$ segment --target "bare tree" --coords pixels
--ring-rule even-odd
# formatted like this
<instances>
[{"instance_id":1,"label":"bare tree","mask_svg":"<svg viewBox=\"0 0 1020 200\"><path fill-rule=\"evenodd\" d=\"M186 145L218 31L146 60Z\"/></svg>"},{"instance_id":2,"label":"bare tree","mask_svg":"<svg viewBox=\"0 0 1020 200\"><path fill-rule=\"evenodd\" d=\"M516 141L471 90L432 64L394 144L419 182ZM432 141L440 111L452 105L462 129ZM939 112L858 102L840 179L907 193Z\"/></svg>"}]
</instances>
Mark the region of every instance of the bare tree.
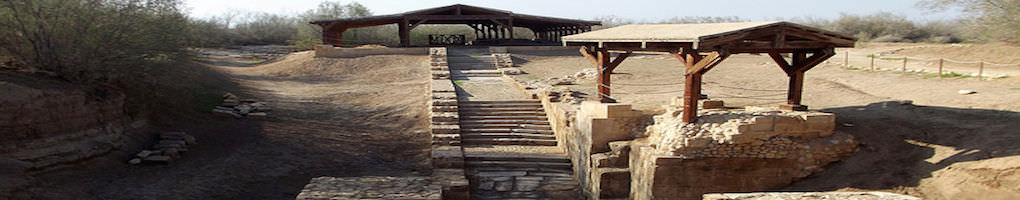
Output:
<instances>
[{"instance_id":1,"label":"bare tree","mask_svg":"<svg viewBox=\"0 0 1020 200\"><path fill-rule=\"evenodd\" d=\"M971 33L985 40L994 41L1020 42L1020 0L926 0L918 3L917 6L935 11L943 11L950 8L962 8L962 10L972 16L965 21L970 27Z\"/></svg>"}]
</instances>

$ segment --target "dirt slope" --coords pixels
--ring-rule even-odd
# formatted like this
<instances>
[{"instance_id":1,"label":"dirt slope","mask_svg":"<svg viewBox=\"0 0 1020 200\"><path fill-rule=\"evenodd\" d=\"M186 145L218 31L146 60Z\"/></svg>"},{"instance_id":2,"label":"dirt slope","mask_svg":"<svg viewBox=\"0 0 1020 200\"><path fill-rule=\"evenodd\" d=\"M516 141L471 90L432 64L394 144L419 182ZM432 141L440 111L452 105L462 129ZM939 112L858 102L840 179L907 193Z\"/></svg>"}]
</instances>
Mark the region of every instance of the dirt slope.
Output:
<instances>
[{"instance_id":1,"label":"dirt slope","mask_svg":"<svg viewBox=\"0 0 1020 200\"><path fill-rule=\"evenodd\" d=\"M64 199L293 199L310 178L322 176L401 175L419 175L427 173L427 142L425 97L427 70L424 66L426 56L369 56L360 58L340 59L313 58L311 52L299 52L272 63L251 67L210 66L232 77L242 88L233 92L244 98L251 97L263 100L274 108L267 121L249 121L198 116L198 120L183 120L169 128L183 130L198 137L198 144L180 160L168 166L130 166L125 163L126 158L105 158L85 166L38 177L40 186L19 193L22 198Z\"/></svg>"}]
</instances>

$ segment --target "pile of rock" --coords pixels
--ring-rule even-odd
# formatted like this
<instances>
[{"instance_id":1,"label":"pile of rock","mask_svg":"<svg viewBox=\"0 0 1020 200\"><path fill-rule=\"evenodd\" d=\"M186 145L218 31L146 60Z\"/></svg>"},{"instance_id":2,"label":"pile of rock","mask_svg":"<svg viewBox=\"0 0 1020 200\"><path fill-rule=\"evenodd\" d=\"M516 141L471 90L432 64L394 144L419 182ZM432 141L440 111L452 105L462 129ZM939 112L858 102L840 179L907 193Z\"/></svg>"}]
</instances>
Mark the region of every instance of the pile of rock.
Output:
<instances>
[{"instance_id":1,"label":"pile of rock","mask_svg":"<svg viewBox=\"0 0 1020 200\"><path fill-rule=\"evenodd\" d=\"M268 117L267 111L268 112L272 110L265 102L259 102L255 99L242 99L231 93L227 93L223 95L223 101L221 105L215 107L212 111L213 114L226 117L257 119L264 119Z\"/></svg>"},{"instance_id":2,"label":"pile of rock","mask_svg":"<svg viewBox=\"0 0 1020 200\"><path fill-rule=\"evenodd\" d=\"M155 163L168 164L174 159L180 158L180 155L188 151L188 146L196 144L196 138L183 132L164 132L159 134L158 142L148 150L144 150L136 154L134 158L129 161L130 164Z\"/></svg>"}]
</instances>

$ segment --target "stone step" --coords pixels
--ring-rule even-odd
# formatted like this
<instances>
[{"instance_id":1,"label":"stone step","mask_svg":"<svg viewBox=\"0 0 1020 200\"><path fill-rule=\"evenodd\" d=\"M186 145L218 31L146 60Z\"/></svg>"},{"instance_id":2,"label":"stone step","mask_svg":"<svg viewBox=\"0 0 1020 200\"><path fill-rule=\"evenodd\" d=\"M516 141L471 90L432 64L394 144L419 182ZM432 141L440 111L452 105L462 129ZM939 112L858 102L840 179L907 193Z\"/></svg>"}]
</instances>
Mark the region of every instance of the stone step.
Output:
<instances>
[{"instance_id":1,"label":"stone step","mask_svg":"<svg viewBox=\"0 0 1020 200\"><path fill-rule=\"evenodd\" d=\"M540 134L554 134L552 130L527 129L525 128L464 128L459 130L462 133L519 133Z\"/></svg>"},{"instance_id":2,"label":"stone step","mask_svg":"<svg viewBox=\"0 0 1020 200\"><path fill-rule=\"evenodd\" d=\"M521 111L545 111L540 107L482 107L464 106L460 106L459 109L463 112L500 112Z\"/></svg>"},{"instance_id":3,"label":"stone step","mask_svg":"<svg viewBox=\"0 0 1020 200\"><path fill-rule=\"evenodd\" d=\"M473 103L465 104L461 107L468 108L495 108L520 107L537 108L541 108L543 107L541 103L501 103L485 104L481 104Z\"/></svg>"},{"instance_id":4,"label":"stone step","mask_svg":"<svg viewBox=\"0 0 1020 200\"><path fill-rule=\"evenodd\" d=\"M556 146L558 142L554 139L542 139L520 138L462 138L461 143L464 145L477 145L481 144L494 145L517 145L540 146Z\"/></svg>"},{"instance_id":5,"label":"stone step","mask_svg":"<svg viewBox=\"0 0 1020 200\"><path fill-rule=\"evenodd\" d=\"M501 73L497 70L464 70L456 69L451 71L454 74L497 74Z\"/></svg>"},{"instance_id":6,"label":"stone step","mask_svg":"<svg viewBox=\"0 0 1020 200\"><path fill-rule=\"evenodd\" d=\"M487 129L494 128L517 129L524 129L545 130L552 130L550 125L545 125L523 124L461 124L461 128L466 129Z\"/></svg>"},{"instance_id":7,"label":"stone step","mask_svg":"<svg viewBox=\"0 0 1020 200\"><path fill-rule=\"evenodd\" d=\"M517 138L543 139L550 139L555 140L555 136L547 134L539 134L517 133L462 133L461 136L463 138Z\"/></svg>"},{"instance_id":8,"label":"stone step","mask_svg":"<svg viewBox=\"0 0 1020 200\"><path fill-rule=\"evenodd\" d=\"M464 159L467 161L520 161L535 162L558 163L571 163L571 160L563 156L551 156L529 155L515 155L495 154L490 155L466 155ZM542 173L536 170L535 172L528 172L531 173ZM545 172L548 173L554 173L552 172Z\"/></svg>"},{"instance_id":9,"label":"stone step","mask_svg":"<svg viewBox=\"0 0 1020 200\"><path fill-rule=\"evenodd\" d=\"M547 120L547 116L491 116L476 116L466 115L464 116L460 116L460 118L458 119L465 120Z\"/></svg>"},{"instance_id":10,"label":"stone step","mask_svg":"<svg viewBox=\"0 0 1020 200\"><path fill-rule=\"evenodd\" d=\"M537 162L515 161L465 161L465 166L474 168L483 167L499 167L522 168L546 168L566 170L571 170L572 168L571 163L561 163L557 162L553 163L549 162Z\"/></svg>"},{"instance_id":11,"label":"stone step","mask_svg":"<svg viewBox=\"0 0 1020 200\"><path fill-rule=\"evenodd\" d=\"M549 125L550 123L546 120L462 120L459 122L463 125L486 124L523 124L544 125Z\"/></svg>"},{"instance_id":12,"label":"stone step","mask_svg":"<svg viewBox=\"0 0 1020 200\"><path fill-rule=\"evenodd\" d=\"M506 104L511 103L509 104L516 103L536 103L541 104L541 100L527 99L521 99L517 100L504 100L484 101L463 101L459 102L461 103L469 105L482 104Z\"/></svg>"},{"instance_id":13,"label":"stone step","mask_svg":"<svg viewBox=\"0 0 1020 200\"><path fill-rule=\"evenodd\" d=\"M545 116L547 113L540 111L461 111L462 116L468 115L469 116Z\"/></svg>"},{"instance_id":14,"label":"stone step","mask_svg":"<svg viewBox=\"0 0 1020 200\"><path fill-rule=\"evenodd\" d=\"M499 74L453 74L453 79L456 80L456 78L461 77L498 77L502 76Z\"/></svg>"}]
</instances>

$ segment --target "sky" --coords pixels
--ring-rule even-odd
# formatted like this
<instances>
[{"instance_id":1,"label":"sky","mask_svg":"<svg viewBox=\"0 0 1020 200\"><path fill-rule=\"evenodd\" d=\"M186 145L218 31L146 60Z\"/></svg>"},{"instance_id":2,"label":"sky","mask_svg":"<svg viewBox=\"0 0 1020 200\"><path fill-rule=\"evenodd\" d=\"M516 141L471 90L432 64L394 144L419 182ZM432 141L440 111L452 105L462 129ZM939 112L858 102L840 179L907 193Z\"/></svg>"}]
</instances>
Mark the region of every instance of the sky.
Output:
<instances>
[{"instance_id":1,"label":"sky","mask_svg":"<svg viewBox=\"0 0 1020 200\"><path fill-rule=\"evenodd\" d=\"M598 16L612 15L623 18L647 22L654 22L680 16L735 16L752 21L777 20L807 17L830 19L838 18L843 13L865 15L883 11L903 15L912 20L919 21L952 20L964 16L957 10L950 10L942 12L933 12L918 8L914 4L919 0L716 0L712 1L696 0L520 0L462 0L458 1L448 0L362 0L357 2L367 7L376 15L399 13L414 10L457 4L463 4L511 11L517 13L577 19L592 19ZM283 14L297 14L316 7L322 0L185 0L186 7L192 16L202 18L216 16L229 11L252 12L263 12ZM345 3L354 2L350 0L330 0Z\"/></svg>"}]
</instances>

